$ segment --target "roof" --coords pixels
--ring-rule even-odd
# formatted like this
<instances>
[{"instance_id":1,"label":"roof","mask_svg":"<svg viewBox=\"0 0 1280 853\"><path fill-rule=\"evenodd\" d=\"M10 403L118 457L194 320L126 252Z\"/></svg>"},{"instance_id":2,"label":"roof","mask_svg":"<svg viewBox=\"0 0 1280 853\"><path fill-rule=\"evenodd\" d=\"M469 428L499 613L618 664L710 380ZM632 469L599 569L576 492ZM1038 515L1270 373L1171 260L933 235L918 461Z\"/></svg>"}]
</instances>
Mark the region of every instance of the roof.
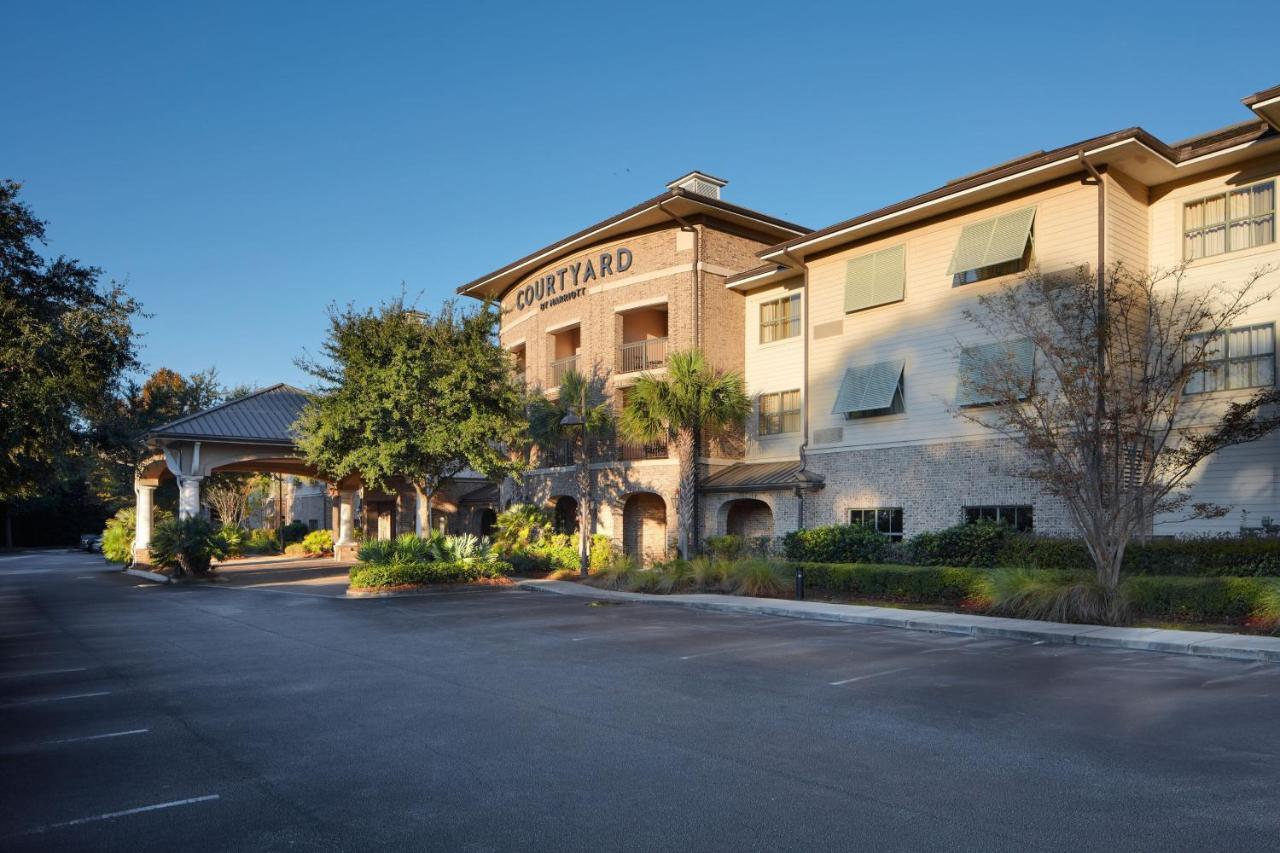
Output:
<instances>
[{"instance_id":1,"label":"roof","mask_svg":"<svg viewBox=\"0 0 1280 853\"><path fill-rule=\"evenodd\" d=\"M673 214L681 217L710 214L775 235L771 240L809 233L808 228L743 207L676 187L527 255L501 268L457 288L459 294L483 298L498 298L520 279L543 265L552 263L559 258L597 243L652 225L673 221Z\"/></svg>"},{"instance_id":2,"label":"roof","mask_svg":"<svg viewBox=\"0 0 1280 853\"><path fill-rule=\"evenodd\" d=\"M797 460L779 462L735 463L708 476L699 486L699 490L705 492L722 492L755 491L790 489L795 487L820 488L824 483L824 478L820 475L803 470L803 463Z\"/></svg>"},{"instance_id":3,"label":"roof","mask_svg":"<svg viewBox=\"0 0 1280 853\"><path fill-rule=\"evenodd\" d=\"M1046 152L1039 151L954 180L927 192L790 239L759 252L760 259L781 261L790 251L811 252L869 236L879 230L903 224L900 219L935 214L934 206L941 203L975 203L974 192L1002 184L1004 193L1010 191L1010 182L1035 174L1042 180L1080 170L1080 156L1122 156L1124 146L1137 146L1157 156L1145 167L1162 180L1173 180L1178 167L1207 156L1261 140L1276 141L1280 136L1262 120L1254 119L1169 144L1140 127L1133 127L1075 142ZM740 272L726 282L731 287L748 276Z\"/></svg>"},{"instance_id":4,"label":"roof","mask_svg":"<svg viewBox=\"0 0 1280 853\"><path fill-rule=\"evenodd\" d=\"M296 437L293 428L310 396L307 392L286 384L277 384L153 428L146 433L146 438L179 438L216 441L247 441L293 445Z\"/></svg>"}]
</instances>

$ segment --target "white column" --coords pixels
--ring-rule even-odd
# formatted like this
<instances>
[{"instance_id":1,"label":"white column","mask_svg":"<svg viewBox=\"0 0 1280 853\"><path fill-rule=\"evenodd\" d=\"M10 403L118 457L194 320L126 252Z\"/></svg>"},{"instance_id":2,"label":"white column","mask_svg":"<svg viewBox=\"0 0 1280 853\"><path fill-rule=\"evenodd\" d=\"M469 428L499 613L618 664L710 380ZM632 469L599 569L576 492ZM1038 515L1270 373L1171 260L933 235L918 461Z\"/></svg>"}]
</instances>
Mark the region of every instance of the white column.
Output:
<instances>
[{"instance_id":1,"label":"white column","mask_svg":"<svg viewBox=\"0 0 1280 853\"><path fill-rule=\"evenodd\" d=\"M178 478L179 486L179 519L185 519L200 515L200 484L203 477L183 475Z\"/></svg>"},{"instance_id":2,"label":"white column","mask_svg":"<svg viewBox=\"0 0 1280 853\"><path fill-rule=\"evenodd\" d=\"M355 494L354 490L340 490L338 494L339 506L339 522L338 537L336 545L355 545L354 526L354 508Z\"/></svg>"},{"instance_id":3,"label":"white column","mask_svg":"<svg viewBox=\"0 0 1280 853\"><path fill-rule=\"evenodd\" d=\"M135 539L133 545L135 551L149 549L152 536L154 513L154 494L156 487L149 485L135 485L136 511Z\"/></svg>"}]
</instances>

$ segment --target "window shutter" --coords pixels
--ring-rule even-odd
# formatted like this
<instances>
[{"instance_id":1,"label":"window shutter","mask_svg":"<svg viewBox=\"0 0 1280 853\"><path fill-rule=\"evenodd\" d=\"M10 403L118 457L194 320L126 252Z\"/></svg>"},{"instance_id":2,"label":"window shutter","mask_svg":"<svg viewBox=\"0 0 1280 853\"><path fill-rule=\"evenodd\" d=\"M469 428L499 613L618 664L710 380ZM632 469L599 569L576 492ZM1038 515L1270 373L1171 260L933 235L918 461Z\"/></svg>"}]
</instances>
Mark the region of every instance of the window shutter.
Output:
<instances>
[{"instance_id":1,"label":"window shutter","mask_svg":"<svg viewBox=\"0 0 1280 853\"><path fill-rule=\"evenodd\" d=\"M1016 373L1021 398L1030 393L1034 377L1034 346L1031 340L1025 338L1020 340L1000 342L963 348L960 353L958 385L956 403L961 406L986 404L1000 402L1000 398L981 388L984 384L1000 379L1000 372L1007 363Z\"/></svg>"},{"instance_id":2,"label":"window shutter","mask_svg":"<svg viewBox=\"0 0 1280 853\"><path fill-rule=\"evenodd\" d=\"M995 228L995 220L991 219L967 225L963 228L947 273L951 275L982 267L985 254Z\"/></svg>"},{"instance_id":3,"label":"window shutter","mask_svg":"<svg viewBox=\"0 0 1280 853\"><path fill-rule=\"evenodd\" d=\"M846 265L845 288L845 312L856 311L874 304L875 261L873 254L849 260Z\"/></svg>"},{"instance_id":4,"label":"window shutter","mask_svg":"<svg viewBox=\"0 0 1280 853\"><path fill-rule=\"evenodd\" d=\"M883 304L900 301L904 298L905 271L905 249L902 245L875 254L875 277L873 290L874 304Z\"/></svg>"},{"instance_id":5,"label":"window shutter","mask_svg":"<svg viewBox=\"0 0 1280 853\"><path fill-rule=\"evenodd\" d=\"M952 275L983 268L1019 259L1024 254L1036 213L1036 207L1032 206L968 225L963 228L948 271Z\"/></svg>"},{"instance_id":6,"label":"window shutter","mask_svg":"<svg viewBox=\"0 0 1280 853\"><path fill-rule=\"evenodd\" d=\"M831 414L845 414L886 409L892 406L905 366L905 360L897 360L847 368Z\"/></svg>"},{"instance_id":7,"label":"window shutter","mask_svg":"<svg viewBox=\"0 0 1280 853\"><path fill-rule=\"evenodd\" d=\"M994 231L982 265L987 267L1020 259L1024 254L1036 212L1036 207L1029 207L1000 216L995 221Z\"/></svg>"},{"instance_id":8,"label":"window shutter","mask_svg":"<svg viewBox=\"0 0 1280 853\"><path fill-rule=\"evenodd\" d=\"M891 248L852 259L846 263L845 313L902 300L904 296L905 270L905 246L896 246Z\"/></svg>"}]
</instances>

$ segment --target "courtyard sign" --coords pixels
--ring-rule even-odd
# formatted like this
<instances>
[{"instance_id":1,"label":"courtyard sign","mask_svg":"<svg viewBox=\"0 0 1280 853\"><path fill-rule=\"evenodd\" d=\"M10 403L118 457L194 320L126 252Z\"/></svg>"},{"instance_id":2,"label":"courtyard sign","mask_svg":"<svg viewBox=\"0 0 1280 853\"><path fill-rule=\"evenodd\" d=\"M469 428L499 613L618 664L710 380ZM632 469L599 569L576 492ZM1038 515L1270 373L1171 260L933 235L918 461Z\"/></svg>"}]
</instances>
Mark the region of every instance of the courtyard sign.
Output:
<instances>
[{"instance_id":1,"label":"courtyard sign","mask_svg":"<svg viewBox=\"0 0 1280 853\"><path fill-rule=\"evenodd\" d=\"M630 249L621 247L612 252L606 252L569 264L526 285L517 291L516 302L517 311L537 305L540 311L586 294L586 284L592 280L627 271L632 264L633 255Z\"/></svg>"}]
</instances>

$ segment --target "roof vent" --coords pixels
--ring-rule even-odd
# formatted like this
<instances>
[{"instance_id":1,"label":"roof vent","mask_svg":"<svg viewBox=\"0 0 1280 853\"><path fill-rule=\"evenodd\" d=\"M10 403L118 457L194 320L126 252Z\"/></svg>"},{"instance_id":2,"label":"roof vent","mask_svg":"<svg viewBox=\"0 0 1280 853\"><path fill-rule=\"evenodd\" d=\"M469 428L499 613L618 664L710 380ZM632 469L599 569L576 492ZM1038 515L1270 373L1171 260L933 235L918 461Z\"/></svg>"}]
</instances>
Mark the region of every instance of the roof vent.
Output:
<instances>
[{"instance_id":1,"label":"roof vent","mask_svg":"<svg viewBox=\"0 0 1280 853\"><path fill-rule=\"evenodd\" d=\"M666 185L669 190L680 189L690 193L716 199L721 197L720 190L729 182L696 170L672 181Z\"/></svg>"}]
</instances>

